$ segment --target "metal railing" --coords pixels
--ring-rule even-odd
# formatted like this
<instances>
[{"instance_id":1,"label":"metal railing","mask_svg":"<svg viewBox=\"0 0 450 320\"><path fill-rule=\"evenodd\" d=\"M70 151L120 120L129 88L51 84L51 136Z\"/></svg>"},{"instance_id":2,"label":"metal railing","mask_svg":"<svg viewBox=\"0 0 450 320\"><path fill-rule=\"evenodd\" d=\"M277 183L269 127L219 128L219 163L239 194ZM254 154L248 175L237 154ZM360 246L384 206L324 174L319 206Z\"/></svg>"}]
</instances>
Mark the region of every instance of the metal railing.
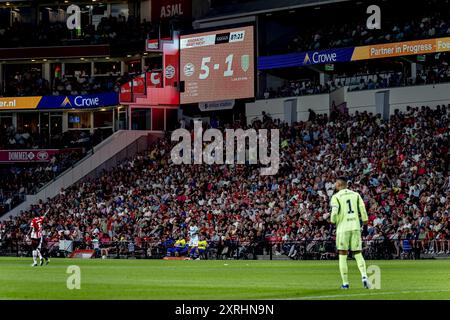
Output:
<instances>
[{"instance_id":1,"label":"metal railing","mask_svg":"<svg viewBox=\"0 0 450 320\"><path fill-rule=\"evenodd\" d=\"M215 242L208 242L208 248L200 254L203 259L211 259L224 260L229 259L248 260L263 259L324 260L337 259L337 253L334 240L309 240L293 241L289 240L273 242L268 240L251 242L244 242L237 240L227 240ZM49 241L43 246L51 257L66 257L76 250L94 250L96 258L116 258L159 259L169 256L191 256L187 245L176 250L178 254L170 253L168 249L173 247L173 243L169 244L157 240L152 241L125 241L89 243L82 241L70 241L70 249L61 248L60 241ZM368 260L411 259L429 258L450 255L450 240L405 240L375 240L363 241L363 254ZM29 242L21 240L3 239L0 243L0 255L13 256L31 256L31 247Z\"/></svg>"}]
</instances>

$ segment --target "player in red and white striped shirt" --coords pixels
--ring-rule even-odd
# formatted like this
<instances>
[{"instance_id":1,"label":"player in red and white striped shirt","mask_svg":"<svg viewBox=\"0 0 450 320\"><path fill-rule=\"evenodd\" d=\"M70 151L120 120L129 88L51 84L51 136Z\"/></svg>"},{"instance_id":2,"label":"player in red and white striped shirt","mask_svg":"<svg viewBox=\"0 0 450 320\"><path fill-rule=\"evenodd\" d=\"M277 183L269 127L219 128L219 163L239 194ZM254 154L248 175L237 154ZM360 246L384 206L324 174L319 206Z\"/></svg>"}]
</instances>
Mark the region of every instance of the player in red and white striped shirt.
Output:
<instances>
[{"instance_id":1,"label":"player in red and white striped shirt","mask_svg":"<svg viewBox=\"0 0 450 320\"><path fill-rule=\"evenodd\" d=\"M41 253L43 240L43 236L42 232L44 219L45 219L45 215L43 216L33 218L30 225L31 229L31 242L32 248L33 262L32 267L37 266L37 256L39 256L40 260L40 265L42 266L44 262L44 259ZM49 261L48 257L44 257L48 265Z\"/></svg>"}]
</instances>

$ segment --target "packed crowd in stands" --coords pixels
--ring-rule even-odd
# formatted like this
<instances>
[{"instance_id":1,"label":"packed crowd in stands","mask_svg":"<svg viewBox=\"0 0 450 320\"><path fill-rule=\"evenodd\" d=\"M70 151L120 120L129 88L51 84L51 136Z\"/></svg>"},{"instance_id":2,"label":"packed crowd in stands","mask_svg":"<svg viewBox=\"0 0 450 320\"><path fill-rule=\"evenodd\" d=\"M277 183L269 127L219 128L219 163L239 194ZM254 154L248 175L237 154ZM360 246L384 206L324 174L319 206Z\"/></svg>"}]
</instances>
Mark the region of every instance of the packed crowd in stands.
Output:
<instances>
[{"instance_id":1,"label":"packed crowd in stands","mask_svg":"<svg viewBox=\"0 0 450 320\"><path fill-rule=\"evenodd\" d=\"M92 248L93 242L105 249L114 242L132 243L134 249L148 242L163 243L168 240L187 239L189 226L197 225L208 243L258 243L265 240L285 242L303 240L317 242L334 240L336 230L330 223L330 198L334 192L334 181L339 176L347 176L351 188L361 193L369 213L369 225L363 239L368 242L394 240L394 255L399 256L402 249L401 240L409 240L412 245L435 254L449 253L450 247L450 202L449 145L450 106L423 107L408 107L406 112L397 112L386 122L378 115L357 112L351 116L334 112L330 116L311 113L308 121L295 123L291 126L278 120L272 120L269 114L251 124L252 128L278 128L280 132L280 170L276 176L260 176L258 165L173 165L170 160L171 143L169 137L162 139L147 151L127 160L95 179L87 179L63 190L54 198L37 204L19 216L3 222L1 227L5 241L24 240L32 217L50 208L45 225L45 231L49 241L68 240L80 241ZM218 127L248 127L237 122L232 126L222 125ZM280 245L277 250L291 250Z\"/></svg>"},{"instance_id":2,"label":"packed crowd in stands","mask_svg":"<svg viewBox=\"0 0 450 320\"><path fill-rule=\"evenodd\" d=\"M26 72L22 74L18 72L5 81L5 86L4 91L0 95L7 96L33 96L52 95L56 96L63 95L82 95L99 93L112 92L119 93L121 85L131 79L129 73L122 76L90 76L83 72L78 76L62 76L62 78L55 78L51 83L47 80L43 78L41 72Z\"/></svg>"},{"instance_id":3,"label":"packed crowd in stands","mask_svg":"<svg viewBox=\"0 0 450 320\"><path fill-rule=\"evenodd\" d=\"M97 27L91 24L82 27L79 35L76 30L69 30L65 22L47 23L41 22L36 26L30 23L22 23L16 19L10 27L0 27L0 47L47 46L73 45L88 44L92 45L109 43L113 44L128 43L135 41L144 41L147 37L148 33L152 31L152 27L151 23L145 20L141 22L132 15L127 17L120 15L116 17L111 16L102 18Z\"/></svg>"},{"instance_id":4,"label":"packed crowd in stands","mask_svg":"<svg viewBox=\"0 0 450 320\"><path fill-rule=\"evenodd\" d=\"M2 182L0 186L0 215L13 208L24 200L25 195L35 194L39 189L75 163L82 157L82 151L73 149L53 156L48 163L41 164L9 165L0 165L0 175L2 178Z\"/></svg>"},{"instance_id":5,"label":"packed crowd in stands","mask_svg":"<svg viewBox=\"0 0 450 320\"><path fill-rule=\"evenodd\" d=\"M415 78L405 76L402 72L387 72L376 74L366 80L362 77L358 84L352 86L349 90L366 90L397 87L405 86L422 85L444 83L450 82L450 69L447 61L443 61L429 66L425 66L419 71L417 71ZM334 83L330 88L337 87ZM337 88L341 85L338 81Z\"/></svg>"},{"instance_id":6,"label":"packed crowd in stands","mask_svg":"<svg viewBox=\"0 0 450 320\"><path fill-rule=\"evenodd\" d=\"M5 128L0 128L0 150L29 149L59 149L64 151L50 159L50 163L40 164L28 164L11 166L6 164L0 167L0 175L5 183L0 185L0 215L10 210L22 202L26 194L33 194L48 182L73 165L79 160L96 145L108 137L110 134L100 129L95 130L93 134L86 131L68 131L64 133L54 135L51 140L47 137L38 133L31 133L28 131L22 133L17 131L13 126Z\"/></svg>"},{"instance_id":7,"label":"packed crowd in stands","mask_svg":"<svg viewBox=\"0 0 450 320\"><path fill-rule=\"evenodd\" d=\"M72 148L79 147L88 150L98 143L105 139L108 136L100 129L98 129L92 134L85 130L81 130L67 131L63 133L52 135L51 139L46 135L30 130L19 131L12 125L10 126L0 127L0 149L51 149Z\"/></svg>"},{"instance_id":8,"label":"packed crowd in stands","mask_svg":"<svg viewBox=\"0 0 450 320\"><path fill-rule=\"evenodd\" d=\"M339 19L333 23L329 21L326 25L320 22L320 25L309 24L301 27L298 35L293 38L284 50L285 53L299 51L321 50L330 48L360 46L396 42L433 38L446 37L450 35L450 12L448 9L448 4L444 1L432 1L433 5L429 7L435 10L431 13L427 12L427 6L424 2L419 8L424 9L414 17L407 15L399 15L385 14L382 19L382 29L373 31L367 29L365 20L350 22L339 15ZM282 47L272 46L268 46L267 50L276 51L283 50Z\"/></svg>"},{"instance_id":9,"label":"packed crowd in stands","mask_svg":"<svg viewBox=\"0 0 450 320\"><path fill-rule=\"evenodd\" d=\"M427 0L413 15L396 15L391 7L387 8L383 17L382 30L367 30L365 19L355 20L355 16L347 16L348 12L343 12L327 23L297 19L306 23L298 26L299 33L291 38L285 46L277 43L268 43L264 50L268 50L267 54L287 52L315 50L339 47L354 46L442 37L450 35L450 15L446 1ZM50 23L41 21L37 26L29 23L25 23L15 20L10 27L0 27L0 47L30 46L84 44L122 43L145 40L150 32L157 32L151 22L144 20L140 22L138 18L131 15L127 17L120 15L116 17L103 17L97 26L91 24L82 26L81 31L69 30L64 22ZM427 11L428 7L433 8L432 12Z\"/></svg>"},{"instance_id":10,"label":"packed crowd in stands","mask_svg":"<svg viewBox=\"0 0 450 320\"><path fill-rule=\"evenodd\" d=\"M356 83L346 83L339 78L335 80L328 80L325 84L321 84L317 81L306 80L300 81L287 81L285 85L279 87L275 90L271 88L265 90L260 98L268 99L271 98L288 97L309 95L330 93L347 85L349 91L366 90L396 87L408 85L412 85L422 83L422 78L418 82L413 82L411 78L406 84L402 73L391 73L387 76L381 75L374 75L372 80L366 75L367 79L362 78Z\"/></svg>"},{"instance_id":11,"label":"packed crowd in stands","mask_svg":"<svg viewBox=\"0 0 450 320\"><path fill-rule=\"evenodd\" d=\"M299 96L328 93L332 92L344 86L349 86L349 91L368 90L406 86L446 83L450 82L450 70L448 62L443 61L430 66L425 66L419 71L417 71L416 78L407 77L401 72L392 72L388 71L375 73L363 72L351 76L341 75L334 76L334 79L326 81L323 85L316 81L306 80L292 81L288 81L282 86L277 88L276 90L271 87L265 90L259 97L263 99Z\"/></svg>"},{"instance_id":12,"label":"packed crowd in stands","mask_svg":"<svg viewBox=\"0 0 450 320\"><path fill-rule=\"evenodd\" d=\"M429 66L425 67L420 71L417 72L416 84L426 84L443 83L450 82L450 66L449 68L450 59L433 66ZM448 55L447 58L450 58Z\"/></svg>"},{"instance_id":13,"label":"packed crowd in stands","mask_svg":"<svg viewBox=\"0 0 450 320\"><path fill-rule=\"evenodd\" d=\"M328 93L332 91L328 84L322 85L317 81L305 80L303 81L292 81L286 82L286 84L282 86L277 88L276 90L271 87L266 89L260 96L265 99L283 97L300 96L317 94Z\"/></svg>"}]
</instances>

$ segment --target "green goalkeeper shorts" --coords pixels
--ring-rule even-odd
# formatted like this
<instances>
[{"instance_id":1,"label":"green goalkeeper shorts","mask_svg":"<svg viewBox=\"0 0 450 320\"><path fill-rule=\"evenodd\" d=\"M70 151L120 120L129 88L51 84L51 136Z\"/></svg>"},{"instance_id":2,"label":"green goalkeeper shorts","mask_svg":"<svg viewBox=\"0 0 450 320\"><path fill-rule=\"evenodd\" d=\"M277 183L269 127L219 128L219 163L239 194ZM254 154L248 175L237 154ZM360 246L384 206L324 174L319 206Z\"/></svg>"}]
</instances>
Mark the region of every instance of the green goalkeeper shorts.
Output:
<instances>
[{"instance_id":1,"label":"green goalkeeper shorts","mask_svg":"<svg viewBox=\"0 0 450 320\"><path fill-rule=\"evenodd\" d=\"M337 250L348 251L348 250L353 251L360 251L362 250L362 246L361 233L359 230L356 230L352 231L340 232L336 234L336 244Z\"/></svg>"}]
</instances>

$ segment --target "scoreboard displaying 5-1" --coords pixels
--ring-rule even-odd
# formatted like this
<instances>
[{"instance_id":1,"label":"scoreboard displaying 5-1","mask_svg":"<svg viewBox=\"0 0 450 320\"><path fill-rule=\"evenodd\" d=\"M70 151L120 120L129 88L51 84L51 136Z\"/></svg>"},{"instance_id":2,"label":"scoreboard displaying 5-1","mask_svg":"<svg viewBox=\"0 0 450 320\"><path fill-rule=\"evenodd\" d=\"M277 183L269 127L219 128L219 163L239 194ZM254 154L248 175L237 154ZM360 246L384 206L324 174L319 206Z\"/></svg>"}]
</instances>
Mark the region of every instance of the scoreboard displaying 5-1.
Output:
<instances>
[{"instance_id":1,"label":"scoreboard displaying 5-1","mask_svg":"<svg viewBox=\"0 0 450 320\"><path fill-rule=\"evenodd\" d=\"M254 96L254 33L252 25L244 27L221 30L181 36L180 41L180 80L185 82L185 90L181 95L181 103L185 104L190 103L206 102L232 99L249 98Z\"/></svg>"}]
</instances>

